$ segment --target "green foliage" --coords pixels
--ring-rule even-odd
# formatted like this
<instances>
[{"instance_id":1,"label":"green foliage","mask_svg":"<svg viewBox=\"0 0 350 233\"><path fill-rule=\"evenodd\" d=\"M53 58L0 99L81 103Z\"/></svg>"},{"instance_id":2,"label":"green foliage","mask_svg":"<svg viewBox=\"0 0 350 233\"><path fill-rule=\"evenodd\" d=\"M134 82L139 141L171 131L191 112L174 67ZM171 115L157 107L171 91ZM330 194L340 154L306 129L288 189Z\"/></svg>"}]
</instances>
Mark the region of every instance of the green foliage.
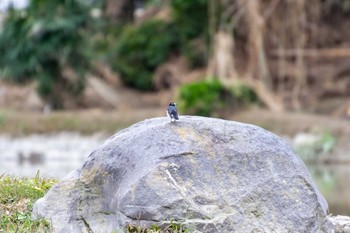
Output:
<instances>
[{"instance_id":1,"label":"green foliage","mask_svg":"<svg viewBox=\"0 0 350 233\"><path fill-rule=\"evenodd\" d=\"M87 22L88 16L88 7L78 1L64 0L57 1L49 0L51 1L32 0L26 10L10 10L0 33L0 64L2 76L12 81L19 82L24 82L28 80L36 80L38 85L38 90L39 94L52 104L59 106L62 92L66 92L74 95L80 93L84 86L84 73L88 66L88 62L84 53L84 40L82 32ZM63 76L63 70L69 67L73 69L76 75L72 78Z\"/></svg>"},{"instance_id":2,"label":"green foliage","mask_svg":"<svg viewBox=\"0 0 350 233\"><path fill-rule=\"evenodd\" d=\"M168 58L173 48L175 48L176 39L176 35L173 33L172 26L162 21L154 20L149 20L138 26L134 26L132 25L125 27L120 37L115 51L116 53L116 58L113 64L112 64L115 69L120 72L123 81L130 86L132 86L142 90L152 90L152 80L155 69Z\"/></svg>"},{"instance_id":3,"label":"green foliage","mask_svg":"<svg viewBox=\"0 0 350 233\"><path fill-rule=\"evenodd\" d=\"M176 28L177 32L179 33L181 42L184 43L201 36L206 35L208 28L208 17L207 13L208 1L206 0L190 0L192 1L184 0L171 0L171 4L174 21Z\"/></svg>"},{"instance_id":4,"label":"green foliage","mask_svg":"<svg viewBox=\"0 0 350 233\"><path fill-rule=\"evenodd\" d=\"M225 105L225 99L229 92L217 79L215 79L208 81L202 81L181 86L179 91L180 105L180 110L185 113L198 115L205 116L210 116L216 111L222 109Z\"/></svg>"},{"instance_id":5,"label":"green foliage","mask_svg":"<svg viewBox=\"0 0 350 233\"><path fill-rule=\"evenodd\" d=\"M323 156L331 153L333 150L336 144L336 139L333 135L328 132L324 132L323 134L319 136L316 140L311 142L307 142L295 148L298 155L306 161L311 161L316 160L321 156Z\"/></svg>"},{"instance_id":6,"label":"green foliage","mask_svg":"<svg viewBox=\"0 0 350 233\"><path fill-rule=\"evenodd\" d=\"M317 145L319 148L321 152L321 153L326 154L331 153L334 148L336 144L336 139L332 134L328 132L324 132L321 136L321 137L318 142L317 140Z\"/></svg>"},{"instance_id":7,"label":"green foliage","mask_svg":"<svg viewBox=\"0 0 350 233\"><path fill-rule=\"evenodd\" d=\"M44 179L37 174L35 178L22 178L0 177L0 213L1 219L0 228L5 232L51 232L49 222L43 219L39 220L32 220L31 215L33 203L38 199L41 198L56 181Z\"/></svg>"},{"instance_id":8,"label":"green foliage","mask_svg":"<svg viewBox=\"0 0 350 233\"><path fill-rule=\"evenodd\" d=\"M174 0L171 4L174 19L172 23L168 23L160 20L150 20L146 21L140 25L130 25L124 26L121 33L117 37L117 46L111 51L116 55L112 60L112 67L119 72L124 83L132 87L142 90L153 90L153 73L159 65L166 61L169 56L179 51L188 59L191 67L197 67L202 66L206 63L207 57L207 50L205 42L205 37L207 30L207 17L206 13L207 1L199 0L194 1ZM101 43L106 47L109 45Z\"/></svg>"},{"instance_id":9,"label":"green foliage","mask_svg":"<svg viewBox=\"0 0 350 233\"><path fill-rule=\"evenodd\" d=\"M207 48L202 38L197 38L199 39L195 39L188 43L182 44L180 50L181 48L181 53L187 60L191 68L197 68L202 67L207 63L208 53Z\"/></svg>"},{"instance_id":10,"label":"green foliage","mask_svg":"<svg viewBox=\"0 0 350 233\"><path fill-rule=\"evenodd\" d=\"M253 90L248 87L244 85L240 84L235 85L229 88L220 83L217 79L213 79L209 81L202 81L181 86L179 93L180 105L180 110L185 113L198 115L205 116L215 116L215 114L219 114L233 108L238 108L254 103L258 101L257 97Z\"/></svg>"},{"instance_id":11,"label":"green foliage","mask_svg":"<svg viewBox=\"0 0 350 233\"><path fill-rule=\"evenodd\" d=\"M249 105L249 104L258 102L258 97L254 91L249 87L241 83L237 83L231 87L231 93L234 99L235 99L236 105L240 106L245 105Z\"/></svg>"},{"instance_id":12,"label":"green foliage","mask_svg":"<svg viewBox=\"0 0 350 233\"><path fill-rule=\"evenodd\" d=\"M142 228L139 226L132 225L128 225L126 231L128 233L188 233L190 232L188 228L186 228L183 224L172 221L171 220L170 224L163 229L156 225L154 225L147 229Z\"/></svg>"},{"instance_id":13,"label":"green foliage","mask_svg":"<svg viewBox=\"0 0 350 233\"><path fill-rule=\"evenodd\" d=\"M8 233L23 232L47 232L47 233L51 232L50 227L50 225L48 221L43 219L39 220L32 220L30 212L17 212L17 211L10 215L4 214L1 217L1 223L0 228L6 230L4 231Z\"/></svg>"},{"instance_id":14,"label":"green foliage","mask_svg":"<svg viewBox=\"0 0 350 233\"><path fill-rule=\"evenodd\" d=\"M44 179L40 177L39 173L37 173L36 177L32 178L25 178L21 179L13 178L6 176L4 177L0 177L0 203L5 204L10 204L15 202L19 202L21 200L25 198L30 199L32 202L42 197L51 187L56 181L52 180Z\"/></svg>"},{"instance_id":15,"label":"green foliage","mask_svg":"<svg viewBox=\"0 0 350 233\"><path fill-rule=\"evenodd\" d=\"M208 31L208 14L207 16L208 8L207 10L208 4L207 0L194 0L190 1L186 0L172 0L171 3L172 12L175 30L179 36L180 44L180 49L181 53L185 56L189 63L192 68L200 67L205 65L207 60L207 50L208 50L206 42Z\"/></svg>"},{"instance_id":16,"label":"green foliage","mask_svg":"<svg viewBox=\"0 0 350 233\"><path fill-rule=\"evenodd\" d=\"M91 35L89 41L88 40L90 49L88 50L90 59L96 60L106 64L108 64L114 60L110 59L115 52L115 45L123 30L123 26L119 24L111 24L113 23L104 19L101 19L99 23L95 25L92 31L93 35Z\"/></svg>"},{"instance_id":17,"label":"green foliage","mask_svg":"<svg viewBox=\"0 0 350 233\"><path fill-rule=\"evenodd\" d=\"M318 164L308 164L308 169L310 172L313 179L316 183L322 194L327 198L327 197L331 198L332 193L334 193L334 191L336 184L336 178L334 177L334 173L330 168L330 167L325 166L325 167Z\"/></svg>"}]
</instances>

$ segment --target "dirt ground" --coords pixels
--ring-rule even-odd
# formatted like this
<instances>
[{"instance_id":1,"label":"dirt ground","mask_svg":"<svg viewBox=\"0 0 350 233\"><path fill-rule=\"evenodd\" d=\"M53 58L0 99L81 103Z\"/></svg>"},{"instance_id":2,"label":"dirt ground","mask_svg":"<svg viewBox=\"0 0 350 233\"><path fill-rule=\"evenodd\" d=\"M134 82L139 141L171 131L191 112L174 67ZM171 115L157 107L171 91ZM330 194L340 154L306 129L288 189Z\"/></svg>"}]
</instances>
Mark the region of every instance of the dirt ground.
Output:
<instances>
[{"instance_id":1,"label":"dirt ground","mask_svg":"<svg viewBox=\"0 0 350 233\"><path fill-rule=\"evenodd\" d=\"M151 107L135 109L128 109L109 111L96 109L73 111L60 111L45 113L36 111L0 110L0 129L2 134L19 135L26 135L34 133L47 133L65 131L79 132L85 134L91 134L97 132L103 132L109 134L113 133L132 124L149 118L165 116L165 107ZM262 108L254 107L251 109L239 112L227 117L226 119L257 125L263 128L275 133L280 136L285 136L292 137L299 133L312 133L321 134L327 131L337 139L337 148L342 148L341 151L346 151L349 157L350 146L349 142L350 138L350 125L349 120L331 116L292 112L275 113Z\"/></svg>"},{"instance_id":2,"label":"dirt ground","mask_svg":"<svg viewBox=\"0 0 350 233\"><path fill-rule=\"evenodd\" d=\"M46 111L45 105L35 92L35 84L21 86L0 82L0 129L3 134L19 135L24 134L64 131L74 131L86 134L102 131L109 134L134 123L148 118L165 116L165 108L169 102L176 100L177 93L176 88L150 93L136 91L119 85L113 86L103 80L92 78L93 82L88 84L81 103L85 103L85 108L73 108L66 111ZM350 100L340 99L336 101L319 101L313 108L308 108L307 111L293 112L289 111L277 113L272 112L262 107L252 107L248 110L240 110L226 116L227 119L258 125L281 136L285 135L292 137L299 133L315 133L330 132L337 140L337 147L344 151L350 151L349 141L350 137ZM339 105L344 105L349 100L349 109L344 109L345 115L332 114L332 109ZM192 76L200 76L199 73Z\"/></svg>"}]
</instances>

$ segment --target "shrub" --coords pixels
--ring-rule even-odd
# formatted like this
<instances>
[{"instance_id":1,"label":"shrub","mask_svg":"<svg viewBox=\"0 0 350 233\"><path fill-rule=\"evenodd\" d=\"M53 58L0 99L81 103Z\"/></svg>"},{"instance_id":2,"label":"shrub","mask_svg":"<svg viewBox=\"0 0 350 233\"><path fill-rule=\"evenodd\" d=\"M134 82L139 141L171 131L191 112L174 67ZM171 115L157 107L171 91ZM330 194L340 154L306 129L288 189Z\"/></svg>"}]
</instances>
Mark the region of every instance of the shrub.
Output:
<instances>
[{"instance_id":1,"label":"shrub","mask_svg":"<svg viewBox=\"0 0 350 233\"><path fill-rule=\"evenodd\" d=\"M236 83L230 88L231 92L232 95L235 101L234 101L236 105L241 106L250 105L250 104L258 102L258 97L256 93L249 87L241 83Z\"/></svg>"},{"instance_id":2,"label":"shrub","mask_svg":"<svg viewBox=\"0 0 350 233\"><path fill-rule=\"evenodd\" d=\"M207 52L208 48L207 44L208 34L208 8L207 10L208 5L207 0L194 0L190 1L186 0L172 0L171 3L172 12L175 30L179 36L180 43L179 47L181 52L186 58L192 68L201 67L205 65L207 60Z\"/></svg>"},{"instance_id":3,"label":"shrub","mask_svg":"<svg viewBox=\"0 0 350 233\"><path fill-rule=\"evenodd\" d=\"M153 73L157 67L159 65L165 61L169 56L171 52L176 46L176 35L174 34L172 26L165 22L157 20L149 20L138 26L131 25L125 27L115 48L116 58L113 62L112 65L121 75L122 80L128 85L143 90L151 90L153 87L152 83Z\"/></svg>"},{"instance_id":4,"label":"shrub","mask_svg":"<svg viewBox=\"0 0 350 233\"><path fill-rule=\"evenodd\" d=\"M191 69L192 68L197 68L205 66L207 62L208 56L208 51L204 41L202 38L197 38L199 39L195 39L188 43L183 44L180 49L181 49L181 53L186 59Z\"/></svg>"},{"instance_id":5,"label":"shrub","mask_svg":"<svg viewBox=\"0 0 350 233\"><path fill-rule=\"evenodd\" d=\"M202 81L181 86L179 91L180 105L180 110L185 113L198 115L205 116L210 116L216 111L222 109L225 105L225 97L230 94L218 80L215 79L210 81Z\"/></svg>"},{"instance_id":6,"label":"shrub","mask_svg":"<svg viewBox=\"0 0 350 233\"><path fill-rule=\"evenodd\" d=\"M193 39L201 36L205 36L208 31L208 16L207 11L208 13L208 0L171 0L171 5L174 22L176 29L179 33L181 42L185 43Z\"/></svg>"},{"instance_id":7,"label":"shrub","mask_svg":"<svg viewBox=\"0 0 350 233\"><path fill-rule=\"evenodd\" d=\"M0 69L3 77L15 82L24 82L30 80L36 80L39 94L49 103L54 107L59 108L63 106L62 93L68 93L74 95L80 93L84 86L84 71L88 68L88 63L84 53L84 39L82 32L88 18L88 7L78 1L63 0L59 1L50 1L32 0L26 10L10 10L0 32ZM76 77L65 77L62 71L68 67L74 70Z\"/></svg>"},{"instance_id":8,"label":"shrub","mask_svg":"<svg viewBox=\"0 0 350 233\"><path fill-rule=\"evenodd\" d=\"M304 161L308 162L312 161L316 161L322 157L322 156L329 155L331 154L336 144L336 139L333 135L326 131L327 132L324 132L320 135L314 135L315 139L310 141L306 141L302 144L298 145L295 149L297 153Z\"/></svg>"},{"instance_id":9,"label":"shrub","mask_svg":"<svg viewBox=\"0 0 350 233\"><path fill-rule=\"evenodd\" d=\"M179 93L180 105L180 110L184 113L188 114L192 114L204 116L214 116L222 113L227 112L233 109L238 109L258 101L257 97L253 90L246 86L242 84L237 84L229 88L220 83L217 79L213 79L208 81L202 81L184 85L180 87Z\"/></svg>"}]
</instances>

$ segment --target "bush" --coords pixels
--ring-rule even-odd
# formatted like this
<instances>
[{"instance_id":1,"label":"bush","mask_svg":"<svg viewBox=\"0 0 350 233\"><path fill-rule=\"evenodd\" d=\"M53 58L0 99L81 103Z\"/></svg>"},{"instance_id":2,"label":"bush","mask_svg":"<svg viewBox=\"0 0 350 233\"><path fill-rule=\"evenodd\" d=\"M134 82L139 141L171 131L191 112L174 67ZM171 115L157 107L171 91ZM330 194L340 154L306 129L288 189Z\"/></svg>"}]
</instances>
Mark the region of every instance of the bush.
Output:
<instances>
[{"instance_id":1,"label":"bush","mask_svg":"<svg viewBox=\"0 0 350 233\"><path fill-rule=\"evenodd\" d=\"M117 43L111 52L111 67L121 74L121 78L126 85L145 91L153 90L153 74L158 66L166 61L170 55L180 52L187 58L191 67L199 67L205 65L207 58L207 47L206 43L207 27L207 0L197 0L193 1L181 0L172 0L171 4L174 22L170 23L158 20L150 20L146 21L140 25L130 25L124 26L121 33L117 38Z\"/></svg>"},{"instance_id":2,"label":"bush","mask_svg":"<svg viewBox=\"0 0 350 233\"><path fill-rule=\"evenodd\" d=\"M324 132L320 135L311 135L315 138L312 140L306 141L295 148L296 152L304 161L308 162L317 161L317 160L322 158L322 156L330 155L336 145L336 139L333 135L326 131L327 132Z\"/></svg>"},{"instance_id":3,"label":"bush","mask_svg":"<svg viewBox=\"0 0 350 233\"><path fill-rule=\"evenodd\" d=\"M231 87L231 93L235 101L235 105L239 106L243 106L250 105L250 104L258 102L258 97L256 93L249 87L241 83L237 83Z\"/></svg>"},{"instance_id":4,"label":"bush","mask_svg":"<svg viewBox=\"0 0 350 233\"><path fill-rule=\"evenodd\" d=\"M128 85L143 90L149 90L153 89L152 79L153 77L153 73L157 67L167 59L174 48L176 48L176 36L171 25L165 22L156 20L145 21L145 22L139 26L126 26L123 31L120 37L115 50L116 58L112 65L121 75L122 80Z\"/></svg>"},{"instance_id":5,"label":"bush","mask_svg":"<svg viewBox=\"0 0 350 233\"><path fill-rule=\"evenodd\" d=\"M197 38L199 39L195 39L188 43L186 43L181 46L181 53L186 59L191 69L192 68L198 68L203 67L206 65L208 57L208 51L204 41L202 38Z\"/></svg>"},{"instance_id":6,"label":"bush","mask_svg":"<svg viewBox=\"0 0 350 233\"><path fill-rule=\"evenodd\" d=\"M213 79L209 81L202 81L184 85L180 87L179 93L180 105L180 109L183 113L190 114L205 116L213 116L230 111L233 109L238 109L258 101L257 97L253 90L246 86L241 84L237 84L230 88L227 88L216 79Z\"/></svg>"},{"instance_id":7,"label":"bush","mask_svg":"<svg viewBox=\"0 0 350 233\"><path fill-rule=\"evenodd\" d=\"M206 35L208 31L208 0L171 0L171 4L173 17L176 28L180 36L181 43L185 43L195 38Z\"/></svg>"},{"instance_id":8,"label":"bush","mask_svg":"<svg viewBox=\"0 0 350 233\"><path fill-rule=\"evenodd\" d=\"M172 0L171 3L174 26L176 31L179 36L180 44L180 49L181 53L185 56L188 61L191 68L201 67L205 65L207 60L207 52L208 48L207 44L208 34L208 5L207 0Z\"/></svg>"},{"instance_id":9,"label":"bush","mask_svg":"<svg viewBox=\"0 0 350 233\"><path fill-rule=\"evenodd\" d=\"M84 86L84 71L88 68L88 63L84 51L84 38L82 34L82 29L84 29L88 18L88 7L76 1L65 0L57 1L50 1L32 0L26 10L9 10L8 15L2 27L0 34L0 69L3 77L15 82L25 82L29 80L36 80L38 85L38 92L46 101L54 107L59 108L63 106L62 93L67 93L75 95L81 92ZM65 77L62 71L69 67L75 71L76 77Z\"/></svg>"},{"instance_id":10,"label":"bush","mask_svg":"<svg viewBox=\"0 0 350 233\"><path fill-rule=\"evenodd\" d=\"M220 110L224 107L226 102L225 100L229 93L219 81L215 79L211 81L202 81L181 86L179 91L180 105L179 105L181 112L189 114L199 115L204 116L209 116L213 115L214 111Z\"/></svg>"}]
</instances>

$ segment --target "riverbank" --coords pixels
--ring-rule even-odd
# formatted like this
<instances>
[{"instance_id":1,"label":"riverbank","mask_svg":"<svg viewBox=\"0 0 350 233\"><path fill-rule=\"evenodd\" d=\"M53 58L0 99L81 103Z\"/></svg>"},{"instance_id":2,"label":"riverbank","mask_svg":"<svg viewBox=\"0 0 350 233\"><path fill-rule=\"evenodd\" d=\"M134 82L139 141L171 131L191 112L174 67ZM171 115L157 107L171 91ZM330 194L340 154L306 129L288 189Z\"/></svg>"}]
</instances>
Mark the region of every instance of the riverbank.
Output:
<instances>
[{"instance_id":1,"label":"riverbank","mask_svg":"<svg viewBox=\"0 0 350 233\"><path fill-rule=\"evenodd\" d=\"M92 134L98 132L112 133L139 121L149 118L165 116L165 109L157 108L145 108L147 109L134 110L106 111L96 109L73 111L55 111L46 113L38 112L18 111L6 109L0 109L0 133L8 135L15 136L33 134L42 134L56 132L68 131L77 132L83 134ZM336 117L297 112L288 112L276 113L266 110L258 108L252 108L248 110L235 113L230 116L225 117L226 119L255 124L280 135L294 135L299 132L304 131L313 131L323 129L329 130L338 137L350 137L350 127L349 120Z\"/></svg>"},{"instance_id":2,"label":"riverbank","mask_svg":"<svg viewBox=\"0 0 350 233\"><path fill-rule=\"evenodd\" d=\"M97 132L99 133L112 134L119 130L129 126L132 124L144 119L153 117L164 116L164 112L157 109L150 109L135 111L130 111L126 110L122 111L83 110L75 111L58 111L45 113L39 112L26 112L2 109L0 111L0 131L2 135L16 136L20 136L34 134L45 134L65 131L66 132L74 132L86 135L90 135Z\"/></svg>"},{"instance_id":3,"label":"riverbank","mask_svg":"<svg viewBox=\"0 0 350 233\"><path fill-rule=\"evenodd\" d=\"M0 111L0 174L10 175L14 177L31 177L39 170L44 177L62 178L71 171L80 167L91 152L117 131L139 121L150 118L164 116L164 109L150 109L137 111L117 111L113 112L94 110L71 112L53 112L49 113L27 112L19 112L7 110ZM232 120L255 124L275 133L288 141L307 164L309 170L318 186L330 205L331 212L335 214L350 215L350 204L348 200L350 189L347 180L350 175L350 146L348 142L350 138L350 123L346 120L326 116L298 113L281 113L277 114L259 109L252 109L248 111L240 112L228 118Z\"/></svg>"}]
</instances>

